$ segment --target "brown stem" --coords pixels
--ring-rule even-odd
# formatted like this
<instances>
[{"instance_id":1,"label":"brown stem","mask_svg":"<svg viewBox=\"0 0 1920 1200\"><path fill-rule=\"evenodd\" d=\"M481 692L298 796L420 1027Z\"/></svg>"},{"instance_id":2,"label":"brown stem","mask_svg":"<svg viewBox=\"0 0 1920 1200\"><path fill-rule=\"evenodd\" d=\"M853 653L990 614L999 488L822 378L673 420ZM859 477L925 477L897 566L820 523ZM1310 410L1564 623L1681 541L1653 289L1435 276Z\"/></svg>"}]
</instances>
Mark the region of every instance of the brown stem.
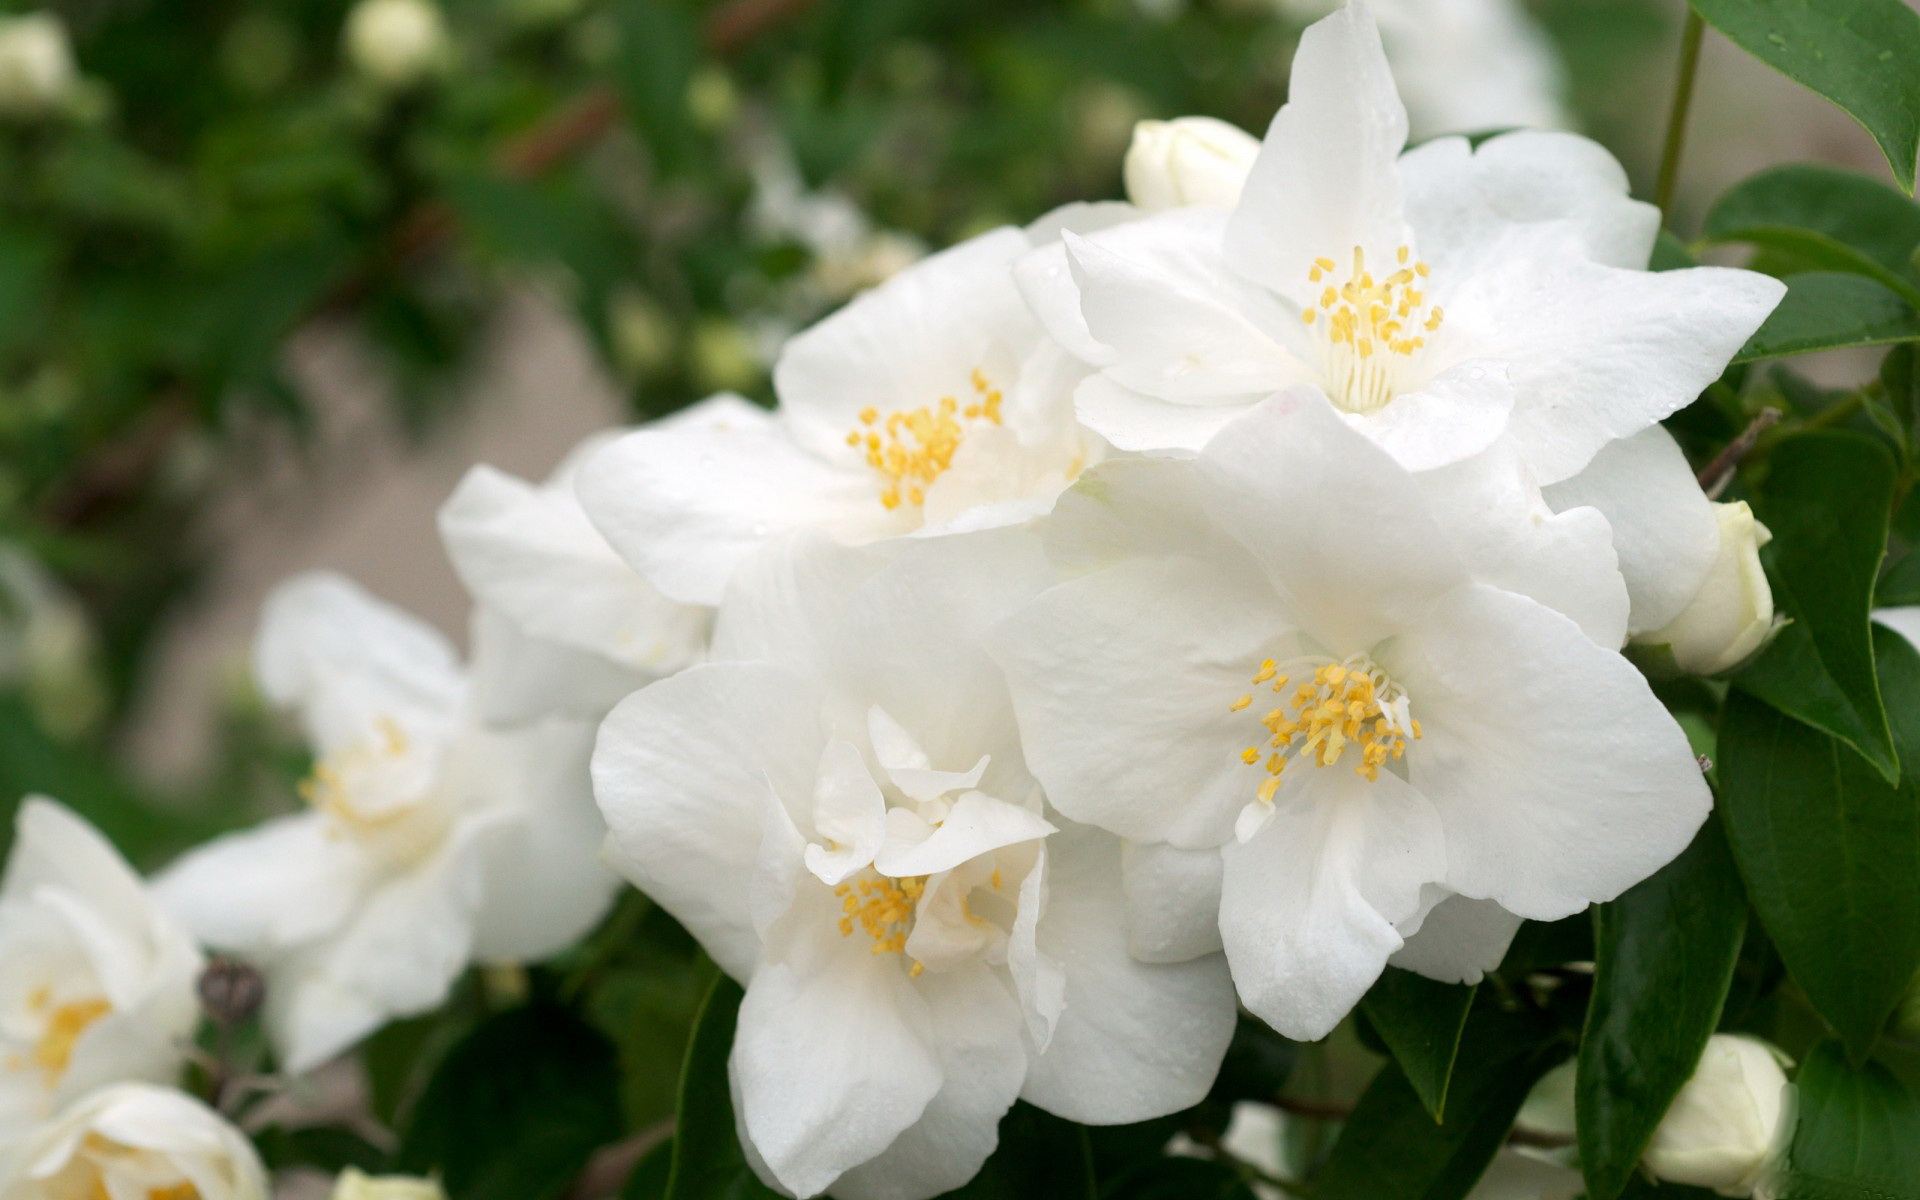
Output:
<instances>
[{"instance_id":1,"label":"brown stem","mask_svg":"<svg viewBox=\"0 0 1920 1200\"><path fill-rule=\"evenodd\" d=\"M597 1153L565 1194L565 1200L603 1200L618 1195L642 1158L662 1142L674 1135L675 1121L670 1117L645 1128Z\"/></svg>"},{"instance_id":2,"label":"brown stem","mask_svg":"<svg viewBox=\"0 0 1920 1200\"><path fill-rule=\"evenodd\" d=\"M1697 480L1710 499L1716 499L1731 481L1739 465L1753 449L1762 434L1781 419L1781 410L1769 407L1764 409L1698 473Z\"/></svg>"}]
</instances>

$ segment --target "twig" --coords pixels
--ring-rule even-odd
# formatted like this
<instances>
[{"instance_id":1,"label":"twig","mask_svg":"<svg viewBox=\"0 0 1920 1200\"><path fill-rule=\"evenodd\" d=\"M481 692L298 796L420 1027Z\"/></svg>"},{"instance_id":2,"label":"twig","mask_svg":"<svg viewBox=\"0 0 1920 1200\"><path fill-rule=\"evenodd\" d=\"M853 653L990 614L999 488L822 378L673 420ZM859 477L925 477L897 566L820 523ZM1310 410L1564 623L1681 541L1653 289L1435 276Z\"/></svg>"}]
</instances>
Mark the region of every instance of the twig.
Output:
<instances>
[{"instance_id":1,"label":"twig","mask_svg":"<svg viewBox=\"0 0 1920 1200\"><path fill-rule=\"evenodd\" d=\"M1697 475L1697 480L1710 499L1717 499L1734 477L1738 467L1752 450L1762 434L1781 419L1782 413L1778 408L1767 407L1754 417L1742 432L1724 447Z\"/></svg>"},{"instance_id":2,"label":"twig","mask_svg":"<svg viewBox=\"0 0 1920 1200\"><path fill-rule=\"evenodd\" d=\"M1655 192L1655 203L1667 223L1671 225L1671 209L1677 186L1679 166L1704 33L1704 22L1697 12L1689 8L1682 36L1680 63Z\"/></svg>"},{"instance_id":3,"label":"twig","mask_svg":"<svg viewBox=\"0 0 1920 1200\"><path fill-rule=\"evenodd\" d=\"M674 1134L675 1120L669 1117L645 1128L597 1153L565 1194L565 1200L603 1200L619 1194L640 1161L652 1150Z\"/></svg>"}]
</instances>

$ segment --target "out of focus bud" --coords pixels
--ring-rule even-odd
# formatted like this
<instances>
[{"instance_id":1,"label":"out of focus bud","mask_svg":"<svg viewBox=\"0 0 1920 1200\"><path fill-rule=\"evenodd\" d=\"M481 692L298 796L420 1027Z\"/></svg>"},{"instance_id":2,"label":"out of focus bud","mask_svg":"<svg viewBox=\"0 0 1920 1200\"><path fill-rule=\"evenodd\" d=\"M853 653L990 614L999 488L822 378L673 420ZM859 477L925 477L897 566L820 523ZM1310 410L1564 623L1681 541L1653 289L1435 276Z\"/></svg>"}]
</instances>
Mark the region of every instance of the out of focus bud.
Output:
<instances>
[{"instance_id":1,"label":"out of focus bud","mask_svg":"<svg viewBox=\"0 0 1920 1200\"><path fill-rule=\"evenodd\" d=\"M436 1181L408 1176L369 1176L349 1167L336 1181L329 1200L446 1200L445 1192Z\"/></svg>"},{"instance_id":2,"label":"out of focus bud","mask_svg":"<svg viewBox=\"0 0 1920 1200\"><path fill-rule=\"evenodd\" d=\"M1770 588L1759 560L1759 549L1772 538L1767 528L1756 520L1745 502L1715 503L1720 539L1719 553L1701 586L1688 606L1667 627L1635 638L1639 642L1670 645L1676 664L1692 674L1717 674L1738 665L1761 646L1773 624L1774 606Z\"/></svg>"},{"instance_id":3,"label":"out of focus bud","mask_svg":"<svg viewBox=\"0 0 1920 1200\"><path fill-rule=\"evenodd\" d=\"M216 955L208 963L197 982L197 989L204 1011L218 1024L225 1026L238 1025L252 1018L258 1011L264 999L265 987L263 978L257 970L243 962Z\"/></svg>"},{"instance_id":4,"label":"out of focus bud","mask_svg":"<svg viewBox=\"0 0 1920 1200\"><path fill-rule=\"evenodd\" d=\"M444 19L432 0L359 0L347 17L344 34L347 55L354 68L378 85L397 88L416 83L444 62L448 45Z\"/></svg>"},{"instance_id":5,"label":"out of focus bud","mask_svg":"<svg viewBox=\"0 0 1920 1200\"><path fill-rule=\"evenodd\" d=\"M1716 1035L1710 1038L1692 1078L1684 1085L1655 1132L1644 1159L1646 1167L1661 1180L1713 1189L1726 1196L1748 1197L1765 1178L1789 1132L1792 1096L1779 1050L1758 1039L1737 1035Z\"/></svg>"},{"instance_id":6,"label":"out of focus bud","mask_svg":"<svg viewBox=\"0 0 1920 1200\"><path fill-rule=\"evenodd\" d=\"M1231 124L1210 117L1190 116L1169 121L1147 120L1136 123L1123 167L1127 196L1136 206L1154 211L1190 206L1230 209L1237 203L1260 144L1256 138Z\"/></svg>"},{"instance_id":7,"label":"out of focus bud","mask_svg":"<svg viewBox=\"0 0 1920 1200\"><path fill-rule=\"evenodd\" d=\"M70 96L77 80L66 28L59 18L46 12L0 18L0 113L15 117L37 116L54 109Z\"/></svg>"}]
</instances>

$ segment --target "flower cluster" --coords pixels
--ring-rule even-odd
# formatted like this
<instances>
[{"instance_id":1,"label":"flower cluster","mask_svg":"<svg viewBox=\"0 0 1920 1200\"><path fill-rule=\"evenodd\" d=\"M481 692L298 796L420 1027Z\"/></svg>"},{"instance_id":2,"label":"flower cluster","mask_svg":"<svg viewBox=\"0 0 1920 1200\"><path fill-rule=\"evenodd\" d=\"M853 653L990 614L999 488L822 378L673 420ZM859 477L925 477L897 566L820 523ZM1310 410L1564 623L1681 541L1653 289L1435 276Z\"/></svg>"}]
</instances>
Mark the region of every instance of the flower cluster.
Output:
<instances>
[{"instance_id":1,"label":"flower cluster","mask_svg":"<svg viewBox=\"0 0 1920 1200\"><path fill-rule=\"evenodd\" d=\"M37 1129L0 1174L0 1198L66 1195L70 1175L117 1195L255 1197L259 1164L210 1132L186 1150L140 1138L219 1119L155 1084L177 1072L201 944L243 956L266 974L266 1032L288 1072L320 1066L389 1021L437 1007L469 964L533 962L580 940L626 878L682 923L744 991L729 1067L745 1155L766 1182L793 1196L928 1198L975 1175L1016 1099L1083 1124L1140 1122L1197 1104L1217 1074L1241 1005L1292 1039L1326 1036L1391 963L1442 981L1473 982L1500 962L1521 921L1562 919L1641 881L1687 847L1712 802L1687 738L1620 650L1630 640L1668 647L1681 668L1717 673L1754 652L1773 624L1751 513L1710 503L1660 422L1708 386L1781 298L1779 282L1744 270L1646 270L1658 221L1599 146L1562 132L1437 139L1414 148L1371 15L1356 1L1307 30L1285 104L1262 141L1211 120L1143 124L1126 168L1130 202L1075 205L924 258L787 343L775 370L776 410L720 395L662 423L590 441L540 485L476 467L442 511L443 538L476 603L469 664L432 630L331 575L295 579L269 603L254 655L263 694L299 717L315 757L301 812L200 847L146 888L57 808L31 807L0 915L0 936L23 939L0 998L9 1121ZM83 843L97 881L62 892L45 839Z\"/></svg>"}]
</instances>

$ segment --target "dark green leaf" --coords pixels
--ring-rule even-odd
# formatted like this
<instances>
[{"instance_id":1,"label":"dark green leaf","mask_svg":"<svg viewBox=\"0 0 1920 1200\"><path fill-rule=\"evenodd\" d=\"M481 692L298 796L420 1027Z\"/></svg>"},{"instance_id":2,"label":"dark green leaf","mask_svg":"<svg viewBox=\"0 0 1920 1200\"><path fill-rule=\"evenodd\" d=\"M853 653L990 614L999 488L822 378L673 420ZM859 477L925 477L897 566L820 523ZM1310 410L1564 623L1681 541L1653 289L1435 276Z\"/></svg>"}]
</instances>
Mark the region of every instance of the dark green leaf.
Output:
<instances>
[{"instance_id":1,"label":"dark green leaf","mask_svg":"<svg viewBox=\"0 0 1920 1200\"><path fill-rule=\"evenodd\" d=\"M1001 1122L998 1147L975 1178L964 1186L945 1195L952 1200L1024 1200L1038 1195L1061 1200L1093 1200L1098 1194L1086 1129L1023 1103L1017 1103Z\"/></svg>"},{"instance_id":2,"label":"dark green leaf","mask_svg":"<svg viewBox=\"0 0 1920 1200\"><path fill-rule=\"evenodd\" d=\"M1409 1083L1435 1121L1443 1119L1448 1085L1476 988L1437 982L1406 970L1389 966L1362 1001L1363 1011L1385 1043Z\"/></svg>"},{"instance_id":3,"label":"dark green leaf","mask_svg":"<svg viewBox=\"0 0 1920 1200\"><path fill-rule=\"evenodd\" d=\"M1692 0L1694 10L1744 50L1841 107L1874 137L1903 191L1913 194L1920 141L1920 17L1897 0Z\"/></svg>"},{"instance_id":4,"label":"dark green leaf","mask_svg":"<svg viewBox=\"0 0 1920 1200\"><path fill-rule=\"evenodd\" d=\"M306 1126L290 1128L274 1124L253 1134L253 1141L266 1167L275 1171L296 1167L309 1167L332 1174L350 1167L377 1174L386 1168L388 1155L359 1132L340 1126Z\"/></svg>"},{"instance_id":5,"label":"dark green leaf","mask_svg":"<svg viewBox=\"0 0 1920 1200\"><path fill-rule=\"evenodd\" d=\"M620 1200L665 1200L671 1169L674 1139L668 1138L658 1143L639 1160L620 1193Z\"/></svg>"},{"instance_id":6,"label":"dark green leaf","mask_svg":"<svg viewBox=\"0 0 1920 1200\"><path fill-rule=\"evenodd\" d=\"M1706 218L1704 236L1715 241L1741 241L1795 256L1812 268L1867 275L1900 294L1911 304L1920 304L1920 292L1909 275L1909 261L1920 240L1920 205L1871 178L1835 168L1812 164L1795 164L1765 171L1744 181L1720 197Z\"/></svg>"},{"instance_id":7,"label":"dark green leaf","mask_svg":"<svg viewBox=\"0 0 1920 1200\"><path fill-rule=\"evenodd\" d=\"M1820 270L1786 276L1788 293L1732 360L1735 364L1839 348L1881 345L1920 340L1920 320L1904 297L1883 284L1861 275Z\"/></svg>"},{"instance_id":8,"label":"dark green leaf","mask_svg":"<svg viewBox=\"0 0 1920 1200\"><path fill-rule=\"evenodd\" d=\"M614 1049L600 1034L557 1005L538 1003L490 1018L447 1054L415 1109L398 1154L399 1167L408 1173L441 1175L451 1200L541 1200L561 1194L596 1150L618 1138L621 1131Z\"/></svg>"},{"instance_id":9,"label":"dark green leaf","mask_svg":"<svg viewBox=\"0 0 1920 1200\"><path fill-rule=\"evenodd\" d=\"M1161 1157L1134 1168L1108 1184L1101 1194L1102 1200L1255 1200L1255 1194L1235 1170L1221 1163L1189 1157ZM1054 1192L1036 1190L1009 1194L1023 1197L1053 1197Z\"/></svg>"},{"instance_id":10,"label":"dark green leaf","mask_svg":"<svg viewBox=\"0 0 1920 1200\"><path fill-rule=\"evenodd\" d=\"M1920 1200L1920 1097L1878 1063L1850 1068L1839 1045L1824 1041L1810 1053L1797 1075L1799 1114L1779 1192L1784 1200Z\"/></svg>"},{"instance_id":11,"label":"dark green leaf","mask_svg":"<svg viewBox=\"0 0 1920 1200\"><path fill-rule=\"evenodd\" d=\"M1315 1181L1315 1200L1458 1200L1470 1191L1503 1141L1523 1100L1539 1077L1568 1051L1555 1037L1551 1025L1530 1014L1502 1011L1491 991L1481 991L1469 1016L1453 1079L1446 1121L1436 1123L1397 1064L1390 1062L1379 1071L1345 1125L1328 1162Z\"/></svg>"},{"instance_id":12,"label":"dark green leaf","mask_svg":"<svg viewBox=\"0 0 1920 1200\"><path fill-rule=\"evenodd\" d=\"M1868 619L1874 585L1884 553L1895 471L1890 453L1869 438L1845 433L1821 433L1783 441L1774 451L1770 472L1760 496L1760 515L1774 535L1768 550L1777 600L1789 615L1806 627L1808 642L1832 687L1809 687L1809 696L1852 710L1853 722L1811 722L1846 739L1892 783L1900 773L1875 673L1875 656ZM1795 644L1783 638L1755 663L1765 678L1765 661L1779 651L1785 664L1797 665ZM1798 707L1779 703L1779 689L1756 688L1790 715L1807 720Z\"/></svg>"},{"instance_id":13,"label":"dark green leaf","mask_svg":"<svg viewBox=\"0 0 1920 1200\"><path fill-rule=\"evenodd\" d=\"M1730 694L1721 734L1722 818L1751 898L1787 969L1808 999L1858 1057L1867 1053L1920 962L1920 788L1912 776L1895 788L1844 745L1737 690ZM1876 628L1874 642L1902 753L1920 756L1920 654L1893 632Z\"/></svg>"},{"instance_id":14,"label":"dark green leaf","mask_svg":"<svg viewBox=\"0 0 1920 1200\"><path fill-rule=\"evenodd\" d=\"M1674 1097L1693 1072L1722 1011L1737 962L1748 914L1744 891L1718 819L1710 816L1688 849L1674 861L1615 900L1595 909L1597 951L1595 982L1580 1050L1576 1099L1581 1162L1591 1200L1616 1200Z\"/></svg>"},{"instance_id":15,"label":"dark green leaf","mask_svg":"<svg viewBox=\"0 0 1920 1200\"><path fill-rule=\"evenodd\" d=\"M1838 739L1858 751L1875 743L1858 709L1828 675L1805 627L1797 621L1784 627L1756 660L1741 671L1736 680L1741 688L1779 710Z\"/></svg>"},{"instance_id":16,"label":"dark green leaf","mask_svg":"<svg viewBox=\"0 0 1920 1200\"><path fill-rule=\"evenodd\" d=\"M761 1183L747 1162L739 1142L729 1084L728 1062L743 991L733 980L723 975L716 978L696 1021L683 1066L670 1175L663 1200L758 1200L779 1195Z\"/></svg>"},{"instance_id":17,"label":"dark green leaf","mask_svg":"<svg viewBox=\"0 0 1920 1200\"><path fill-rule=\"evenodd\" d=\"M1920 552L1910 551L1884 573L1877 584L1875 594L1875 607L1909 606L1920 605Z\"/></svg>"}]
</instances>

